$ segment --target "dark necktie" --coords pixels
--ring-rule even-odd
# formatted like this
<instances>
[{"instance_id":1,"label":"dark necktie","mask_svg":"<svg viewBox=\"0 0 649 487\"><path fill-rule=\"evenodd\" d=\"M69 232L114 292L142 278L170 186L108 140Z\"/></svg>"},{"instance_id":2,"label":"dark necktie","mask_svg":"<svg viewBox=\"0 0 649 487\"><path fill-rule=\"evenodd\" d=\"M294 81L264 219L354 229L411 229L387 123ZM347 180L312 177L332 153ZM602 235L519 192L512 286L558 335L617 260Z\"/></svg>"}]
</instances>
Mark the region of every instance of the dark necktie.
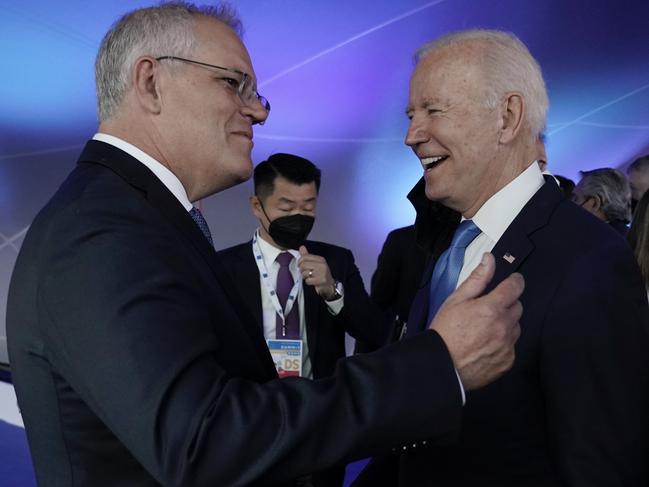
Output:
<instances>
[{"instance_id":1,"label":"dark necktie","mask_svg":"<svg viewBox=\"0 0 649 487\"><path fill-rule=\"evenodd\" d=\"M195 207L191 207L193 208L188 212L201 231L210 244L210 245L214 246L210 230L207 223L199 209Z\"/></svg>"},{"instance_id":2,"label":"dark necktie","mask_svg":"<svg viewBox=\"0 0 649 487\"><path fill-rule=\"evenodd\" d=\"M283 311L286 307L290 292L294 285L294 280L291 274L289 266L294 257L288 252L281 252L276 259L280 266L277 277L276 288L276 293ZM281 316L276 315L276 339L300 339L298 303L293 303L291 310L283 322ZM296 300L296 295L291 298Z\"/></svg>"},{"instance_id":3,"label":"dark necktie","mask_svg":"<svg viewBox=\"0 0 649 487\"><path fill-rule=\"evenodd\" d=\"M456 288L460 272L463 265L466 247L471 243L480 232L480 229L474 224L472 220L463 220L456 230L450 246L440 257L436 264L431 280L431 287L430 302L427 322L426 327L428 326L442 304L446 299Z\"/></svg>"}]
</instances>

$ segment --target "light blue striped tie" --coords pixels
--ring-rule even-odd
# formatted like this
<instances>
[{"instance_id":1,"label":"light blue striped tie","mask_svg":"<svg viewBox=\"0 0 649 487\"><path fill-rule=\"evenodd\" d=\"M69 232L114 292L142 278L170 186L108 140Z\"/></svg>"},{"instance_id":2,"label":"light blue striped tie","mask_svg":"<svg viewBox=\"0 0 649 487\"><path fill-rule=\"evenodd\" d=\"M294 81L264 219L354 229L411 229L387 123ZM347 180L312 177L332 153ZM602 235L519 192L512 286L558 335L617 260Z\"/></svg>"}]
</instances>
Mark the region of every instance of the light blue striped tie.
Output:
<instances>
[{"instance_id":1,"label":"light blue striped tie","mask_svg":"<svg viewBox=\"0 0 649 487\"><path fill-rule=\"evenodd\" d=\"M463 265L466 247L481 233L480 229L476 226L472 220L463 220L456 230L450 246L440 257L436 264L431 280L428 320L425 327L428 326L442 304L446 299L456 288L459 275Z\"/></svg>"}]
</instances>

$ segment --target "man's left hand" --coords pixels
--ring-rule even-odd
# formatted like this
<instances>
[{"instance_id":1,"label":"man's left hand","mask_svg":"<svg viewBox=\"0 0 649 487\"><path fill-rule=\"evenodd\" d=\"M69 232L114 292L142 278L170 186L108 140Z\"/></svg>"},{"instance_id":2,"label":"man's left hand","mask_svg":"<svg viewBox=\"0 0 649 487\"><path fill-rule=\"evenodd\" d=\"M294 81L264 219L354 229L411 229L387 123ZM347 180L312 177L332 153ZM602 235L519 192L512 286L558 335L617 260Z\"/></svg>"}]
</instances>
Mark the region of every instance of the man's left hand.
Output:
<instances>
[{"instance_id":1,"label":"man's left hand","mask_svg":"<svg viewBox=\"0 0 649 487\"><path fill-rule=\"evenodd\" d=\"M335 282L332 276L328 265L326 259L321 256L310 254L303 244L299 249L301 255L298 263L298 267L302 275L304 283L313 286L317 294L326 300L330 300L335 295Z\"/></svg>"}]
</instances>

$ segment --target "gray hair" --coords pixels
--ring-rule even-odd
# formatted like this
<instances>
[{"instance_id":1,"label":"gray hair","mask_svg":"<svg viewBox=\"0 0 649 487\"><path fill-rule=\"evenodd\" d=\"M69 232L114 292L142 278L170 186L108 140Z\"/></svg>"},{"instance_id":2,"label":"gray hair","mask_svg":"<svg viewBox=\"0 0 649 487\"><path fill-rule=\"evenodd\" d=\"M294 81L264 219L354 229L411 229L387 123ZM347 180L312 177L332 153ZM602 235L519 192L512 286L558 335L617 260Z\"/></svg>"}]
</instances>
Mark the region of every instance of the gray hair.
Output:
<instances>
[{"instance_id":1,"label":"gray hair","mask_svg":"<svg viewBox=\"0 0 649 487\"><path fill-rule=\"evenodd\" d=\"M495 30L473 29L448 34L422 46L415 53L416 64L433 51L454 47L466 43L479 43L483 49L478 58L480 68L486 82L485 105L489 108L496 108L505 94L512 91L520 92L527 103L523 122L527 127L533 140L537 139L544 131L549 102L547 93L540 66L523 43L512 33Z\"/></svg>"},{"instance_id":2,"label":"gray hair","mask_svg":"<svg viewBox=\"0 0 649 487\"><path fill-rule=\"evenodd\" d=\"M580 171L582 178L577 185L579 189L584 197L598 197L601 203L601 209L608 221L619 220L627 222L631 221L631 192L629 183L624 174L620 170L609 168L602 168L589 171Z\"/></svg>"},{"instance_id":3,"label":"gray hair","mask_svg":"<svg viewBox=\"0 0 649 487\"><path fill-rule=\"evenodd\" d=\"M130 72L136 60L145 55L156 57L172 55L182 57L190 56L196 44L194 29L196 17L201 16L211 17L224 23L241 37L242 25L235 10L227 2L216 6L197 6L189 2L175 1L161 4L160 6L138 9L124 15L112 26L103 39L95 62L98 114L100 121L104 121L115 115L125 94L131 86Z\"/></svg>"}]
</instances>

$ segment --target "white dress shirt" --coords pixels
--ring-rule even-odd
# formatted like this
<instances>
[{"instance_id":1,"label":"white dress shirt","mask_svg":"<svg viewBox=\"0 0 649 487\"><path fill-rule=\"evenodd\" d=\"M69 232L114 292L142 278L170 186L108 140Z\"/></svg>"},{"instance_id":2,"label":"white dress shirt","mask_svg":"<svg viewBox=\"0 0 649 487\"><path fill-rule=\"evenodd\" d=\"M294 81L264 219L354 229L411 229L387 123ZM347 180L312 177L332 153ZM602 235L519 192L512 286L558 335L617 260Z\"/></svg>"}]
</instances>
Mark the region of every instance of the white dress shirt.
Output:
<instances>
[{"instance_id":1,"label":"white dress shirt","mask_svg":"<svg viewBox=\"0 0 649 487\"><path fill-rule=\"evenodd\" d=\"M276 339L276 310L266 289L265 284L260 275L260 282L262 309L263 328L265 340ZM284 251L272 245L263 239L257 230L257 243L269 276L269 281L273 283L277 282L277 277L280 266L276 259L278 255ZM305 323L304 298L304 293L300 291L297 298L297 302L299 315L299 331L302 342L302 355L303 361L302 374L304 377L313 378L312 371L312 365L308 351L307 334ZM303 279L298 267L298 259L300 255L298 251L291 249L286 250L295 258L289 263L289 270L295 283Z\"/></svg>"},{"instance_id":2,"label":"white dress shirt","mask_svg":"<svg viewBox=\"0 0 649 487\"><path fill-rule=\"evenodd\" d=\"M260 281L262 308L262 313L264 336L267 340L276 338L276 311L261 275ZM279 249L262 238L258 229L256 233L258 245L270 282L276 283L280 265L276 261L277 256L284 250ZM299 318L300 337L303 343L303 363L302 376L313 379L312 366L308 349L304 299L304 293L300 290L297 299ZM298 251L291 249L287 250L294 258L289 265L289 270L295 282L302 281L302 276L298 266L300 255ZM337 315L342 309L344 305L344 297L331 301L325 301L329 312L333 315Z\"/></svg>"}]
</instances>

